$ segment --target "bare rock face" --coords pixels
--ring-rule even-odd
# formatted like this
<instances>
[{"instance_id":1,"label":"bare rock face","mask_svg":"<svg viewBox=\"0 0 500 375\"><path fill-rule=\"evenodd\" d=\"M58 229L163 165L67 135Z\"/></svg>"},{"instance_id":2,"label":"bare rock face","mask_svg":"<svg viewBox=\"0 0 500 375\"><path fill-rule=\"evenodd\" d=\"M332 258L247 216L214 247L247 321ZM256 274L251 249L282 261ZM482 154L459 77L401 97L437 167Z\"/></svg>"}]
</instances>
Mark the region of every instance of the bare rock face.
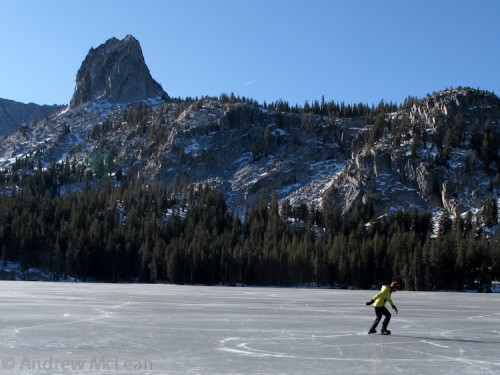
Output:
<instances>
[{"instance_id":1,"label":"bare rock face","mask_svg":"<svg viewBox=\"0 0 500 375\"><path fill-rule=\"evenodd\" d=\"M70 103L71 108L101 100L115 104L135 102L155 98L167 100L168 96L161 86L152 77L148 68L145 63L140 44L133 36L128 35L122 41L113 37L97 48L91 48L77 73L75 91Z\"/></svg>"}]
</instances>

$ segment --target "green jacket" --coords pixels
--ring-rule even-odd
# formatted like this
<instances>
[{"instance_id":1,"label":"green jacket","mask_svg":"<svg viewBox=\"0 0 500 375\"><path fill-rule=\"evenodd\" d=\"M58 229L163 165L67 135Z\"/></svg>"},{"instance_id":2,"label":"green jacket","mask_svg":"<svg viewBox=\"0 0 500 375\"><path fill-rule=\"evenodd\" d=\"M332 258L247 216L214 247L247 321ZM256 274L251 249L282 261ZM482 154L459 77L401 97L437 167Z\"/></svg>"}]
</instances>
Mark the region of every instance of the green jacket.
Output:
<instances>
[{"instance_id":1,"label":"green jacket","mask_svg":"<svg viewBox=\"0 0 500 375\"><path fill-rule=\"evenodd\" d=\"M373 297L374 302L373 306L376 307L383 307L387 301L388 302L394 310L395 306L391 298L391 290L390 286L384 285L383 285L380 292Z\"/></svg>"}]
</instances>

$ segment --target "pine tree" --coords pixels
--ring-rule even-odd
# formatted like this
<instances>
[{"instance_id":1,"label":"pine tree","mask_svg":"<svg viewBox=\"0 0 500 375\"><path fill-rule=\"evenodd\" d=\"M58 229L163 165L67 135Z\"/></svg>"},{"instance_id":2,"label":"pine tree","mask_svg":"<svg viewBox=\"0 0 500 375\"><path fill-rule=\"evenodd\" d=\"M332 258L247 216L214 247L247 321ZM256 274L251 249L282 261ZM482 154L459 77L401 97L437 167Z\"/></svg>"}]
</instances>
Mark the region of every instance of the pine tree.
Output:
<instances>
[{"instance_id":1,"label":"pine tree","mask_svg":"<svg viewBox=\"0 0 500 375\"><path fill-rule=\"evenodd\" d=\"M493 128L490 120L487 120L485 124L484 132L481 147L481 155L484 161L487 169L491 162L495 162L497 160L498 148L499 148L496 134Z\"/></svg>"},{"instance_id":2,"label":"pine tree","mask_svg":"<svg viewBox=\"0 0 500 375\"><path fill-rule=\"evenodd\" d=\"M489 196L486 200L483 207L483 220L486 226L491 227L492 227L498 223L498 214L497 201L491 196Z\"/></svg>"},{"instance_id":3,"label":"pine tree","mask_svg":"<svg viewBox=\"0 0 500 375\"><path fill-rule=\"evenodd\" d=\"M481 154L481 144L482 140L481 131L481 126L479 120L480 119L476 119L472 130L472 134L471 138L470 147L475 150L480 154Z\"/></svg>"},{"instance_id":4,"label":"pine tree","mask_svg":"<svg viewBox=\"0 0 500 375\"><path fill-rule=\"evenodd\" d=\"M369 134L368 140L367 142L369 146L373 146L374 145L376 141L378 141L382 134L383 129L385 125L385 113L382 112L376 117L375 122Z\"/></svg>"}]
</instances>

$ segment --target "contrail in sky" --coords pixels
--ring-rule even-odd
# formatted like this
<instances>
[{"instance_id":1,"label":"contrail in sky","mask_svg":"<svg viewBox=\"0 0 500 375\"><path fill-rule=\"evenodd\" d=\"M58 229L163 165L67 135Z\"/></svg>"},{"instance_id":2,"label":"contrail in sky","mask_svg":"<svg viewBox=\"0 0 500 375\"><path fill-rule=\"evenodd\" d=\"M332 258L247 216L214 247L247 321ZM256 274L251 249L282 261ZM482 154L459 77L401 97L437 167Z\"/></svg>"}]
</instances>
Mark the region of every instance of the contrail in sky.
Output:
<instances>
[{"instance_id":1,"label":"contrail in sky","mask_svg":"<svg viewBox=\"0 0 500 375\"><path fill-rule=\"evenodd\" d=\"M252 80L248 82L244 85L248 85L247 86L255 83L257 80Z\"/></svg>"}]
</instances>

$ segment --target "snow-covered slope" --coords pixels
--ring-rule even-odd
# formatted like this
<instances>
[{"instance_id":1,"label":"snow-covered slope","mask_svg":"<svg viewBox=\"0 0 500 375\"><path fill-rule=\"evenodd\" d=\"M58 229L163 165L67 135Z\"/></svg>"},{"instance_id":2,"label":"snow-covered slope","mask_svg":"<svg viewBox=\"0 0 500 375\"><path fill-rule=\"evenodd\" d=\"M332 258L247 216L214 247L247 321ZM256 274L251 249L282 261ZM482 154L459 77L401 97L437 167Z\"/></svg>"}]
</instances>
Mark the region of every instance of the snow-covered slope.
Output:
<instances>
[{"instance_id":1,"label":"snow-covered slope","mask_svg":"<svg viewBox=\"0 0 500 375\"><path fill-rule=\"evenodd\" d=\"M482 138L490 125L496 140L500 118L499 98L489 93L468 89L442 91L417 102L411 108L388 114L378 124L375 117L340 118L299 113L286 113L264 108L252 102L234 102L208 98L197 100L177 100L117 105L102 102L67 110L30 126L27 131L13 133L0 143L0 169L9 171L17 160L31 159L33 166L69 161L92 168L96 155L103 155L113 173L119 170L130 177L147 183L154 180L173 189L191 184L208 183L225 191L229 208L243 216L248 207L275 192L282 203L287 198L292 205L306 204L320 208L325 201L340 203L346 212L358 202L371 205L377 214L412 208L434 211L441 209L451 215L480 209L487 198L496 193L496 160L490 159L487 166L480 150L471 148L476 131ZM454 141L447 140L458 127ZM376 126L380 127L377 137L372 137ZM25 168L19 173L29 173L29 168Z\"/></svg>"}]
</instances>

